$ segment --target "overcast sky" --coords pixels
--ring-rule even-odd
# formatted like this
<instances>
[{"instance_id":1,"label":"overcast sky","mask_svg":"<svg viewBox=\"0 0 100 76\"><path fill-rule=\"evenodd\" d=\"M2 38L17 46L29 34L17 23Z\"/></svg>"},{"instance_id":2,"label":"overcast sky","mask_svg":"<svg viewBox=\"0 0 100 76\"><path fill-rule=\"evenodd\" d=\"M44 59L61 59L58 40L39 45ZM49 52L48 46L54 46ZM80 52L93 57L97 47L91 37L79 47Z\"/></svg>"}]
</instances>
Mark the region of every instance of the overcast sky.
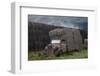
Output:
<instances>
[{"instance_id":1,"label":"overcast sky","mask_svg":"<svg viewBox=\"0 0 100 76\"><path fill-rule=\"evenodd\" d=\"M31 22L43 23L57 26L62 26L70 28L82 29L86 30L88 25L88 18L86 17L80 17L66 16L50 16L36 15L28 15L28 21Z\"/></svg>"}]
</instances>

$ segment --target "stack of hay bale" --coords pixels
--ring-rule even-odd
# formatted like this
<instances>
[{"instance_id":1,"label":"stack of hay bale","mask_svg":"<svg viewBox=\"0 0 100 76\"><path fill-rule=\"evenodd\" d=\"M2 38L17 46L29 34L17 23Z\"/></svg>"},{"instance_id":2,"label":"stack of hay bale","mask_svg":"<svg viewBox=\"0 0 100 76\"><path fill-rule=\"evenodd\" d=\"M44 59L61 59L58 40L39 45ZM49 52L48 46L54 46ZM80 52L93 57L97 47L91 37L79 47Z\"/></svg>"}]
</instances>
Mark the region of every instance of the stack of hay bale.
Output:
<instances>
[{"instance_id":1,"label":"stack of hay bale","mask_svg":"<svg viewBox=\"0 0 100 76\"><path fill-rule=\"evenodd\" d=\"M73 33L74 37L73 42L74 40L73 44L74 42L74 50L76 50L80 51L82 48L82 37L79 30L77 29L73 29L74 31L73 30L74 35Z\"/></svg>"},{"instance_id":2,"label":"stack of hay bale","mask_svg":"<svg viewBox=\"0 0 100 76\"><path fill-rule=\"evenodd\" d=\"M87 47L88 45L88 39L84 39L84 41L83 48L85 49L89 48Z\"/></svg>"}]
</instances>

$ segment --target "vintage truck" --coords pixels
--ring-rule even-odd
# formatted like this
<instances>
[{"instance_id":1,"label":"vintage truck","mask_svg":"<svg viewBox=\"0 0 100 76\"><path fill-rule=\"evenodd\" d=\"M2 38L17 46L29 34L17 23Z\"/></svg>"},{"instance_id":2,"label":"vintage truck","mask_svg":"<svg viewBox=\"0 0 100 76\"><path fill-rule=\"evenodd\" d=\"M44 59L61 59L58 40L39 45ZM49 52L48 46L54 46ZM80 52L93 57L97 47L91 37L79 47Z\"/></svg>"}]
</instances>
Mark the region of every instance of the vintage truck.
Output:
<instances>
[{"instance_id":1,"label":"vintage truck","mask_svg":"<svg viewBox=\"0 0 100 76\"><path fill-rule=\"evenodd\" d=\"M51 43L46 46L43 52L45 56L58 56L63 53L73 51L81 51L82 47L82 37L80 33L79 29L69 28L57 28L55 29L50 31L49 34L51 41Z\"/></svg>"}]
</instances>

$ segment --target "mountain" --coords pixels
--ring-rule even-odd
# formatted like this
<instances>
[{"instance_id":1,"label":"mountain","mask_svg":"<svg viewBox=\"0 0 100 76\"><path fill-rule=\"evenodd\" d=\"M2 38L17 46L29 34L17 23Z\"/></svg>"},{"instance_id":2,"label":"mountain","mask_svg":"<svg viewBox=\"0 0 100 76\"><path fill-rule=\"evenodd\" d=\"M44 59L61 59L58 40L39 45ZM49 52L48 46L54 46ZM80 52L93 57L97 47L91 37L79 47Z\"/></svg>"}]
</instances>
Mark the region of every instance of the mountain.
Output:
<instances>
[{"instance_id":1,"label":"mountain","mask_svg":"<svg viewBox=\"0 0 100 76\"><path fill-rule=\"evenodd\" d=\"M49 31L50 31L56 28L66 28L68 27L58 26L51 25L40 23L32 22L28 22L28 50L30 51L34 51L32 50L36 51L39 50L43 50L47 44L48 45L50 42ZM84 39L87 38L87 31L83 30L84 29L79 29L82 36L82 39L84 43ZM74 29L73 27L72 29Z\"/></svg>"}]
</instances>

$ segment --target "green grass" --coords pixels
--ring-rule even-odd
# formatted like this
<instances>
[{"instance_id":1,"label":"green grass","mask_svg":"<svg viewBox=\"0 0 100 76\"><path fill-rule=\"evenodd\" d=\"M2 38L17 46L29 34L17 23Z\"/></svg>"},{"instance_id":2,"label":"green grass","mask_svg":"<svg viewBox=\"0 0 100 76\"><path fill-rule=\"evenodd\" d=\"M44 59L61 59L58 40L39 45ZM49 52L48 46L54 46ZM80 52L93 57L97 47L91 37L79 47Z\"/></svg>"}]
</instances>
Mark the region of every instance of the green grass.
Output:
<instances>
[{"instance_id":1,"label":"green grass","mask_svg":"<svg viewBox=\"0 0 100 76\"><path fill-rule=\"evenodd\" d=\"M81 52L73 52L65 53L57 57L56 56L50 57L46 57L42 55L39 54L39 52L34 52L36 53L32 52L29 52L28 55L28 59L29 61L34 60L48 60L61 59L77 59L88 58L88 53L86 49L84 50L79 51Z\"/></svg>"}]
</instances>

